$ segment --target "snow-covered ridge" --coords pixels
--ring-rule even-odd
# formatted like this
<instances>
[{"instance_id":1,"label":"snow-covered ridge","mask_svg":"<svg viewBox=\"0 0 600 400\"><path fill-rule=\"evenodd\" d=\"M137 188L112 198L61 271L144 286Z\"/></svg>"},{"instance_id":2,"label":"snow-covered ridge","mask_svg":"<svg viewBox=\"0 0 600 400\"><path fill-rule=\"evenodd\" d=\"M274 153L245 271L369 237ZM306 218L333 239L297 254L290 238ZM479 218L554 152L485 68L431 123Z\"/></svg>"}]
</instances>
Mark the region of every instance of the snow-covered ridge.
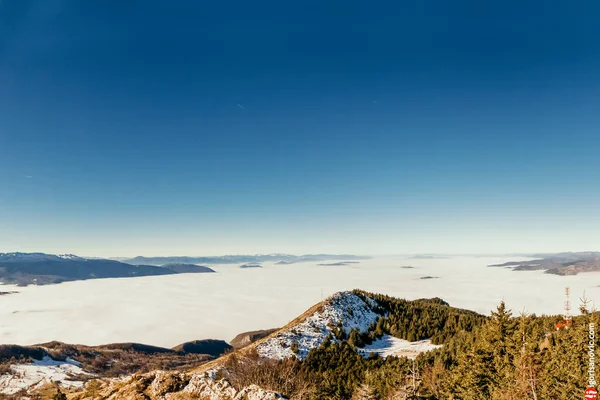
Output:
<instances>
[{"instance_id":1,"label":"snow-covered ridge","mask_svg":"<svg viewBox=\"0 0 600 400\"><path fill-rule=\"evenodd\" d=\"M70 260L83 260L83 258L73 254L59 254L58 257L63 259Z\"/></svg>"},{"instance_id":2,"label":"snow-covered ridge","mask_svg":"<svg viewBox=\"0 0 600 400\"><path fill-rule=\"evenodd\" d=\"M319 347L337 325L347 334L353 329L357 329L361 332L367 331L370 325L378 320L380 315L373 310L377 303L373 300L366 297L366 301L352 292L347 291L337 293L327 299L319 310L308 316L302 321L294 325L284 328L256 346L259 355L273 359L282 359L292 357L304 359L311 349ZM296 353L291 349L297 344Z\"/></svg>"},{"instance_id":3,"label":"snow-covered ridge","mask_svg":"<svg viewBox=\"0 0 600 400\"><path fill-rule=\"evenodd\" d=\"M0 394L13 394L18 392L23 389L28 390L35 388L46 383L55 382L64 387L75 388L79 388L83 387L83 381L71 380L72 376L83 374L90 375L83 370L78 362L69 358L64 361L56 361L46 356L41 360L35 360L29 364L14 364L10 366L12 373L0 375Z\"/></svg>"},{"instance_id":4,"label":"snow-covered ridge","mask_svg":"<svg viewBox=\"0 0 600 400\"><path fill-rule=\"evenodd\" d=\"M58 255L42 253L31 253L13 252L8 253L0 253L0 260L7 262L23 261L34 262L49 261L72 260L85 260L85 259L76 255L72 254L62 254Z\"/></svg>"}]
</instances>

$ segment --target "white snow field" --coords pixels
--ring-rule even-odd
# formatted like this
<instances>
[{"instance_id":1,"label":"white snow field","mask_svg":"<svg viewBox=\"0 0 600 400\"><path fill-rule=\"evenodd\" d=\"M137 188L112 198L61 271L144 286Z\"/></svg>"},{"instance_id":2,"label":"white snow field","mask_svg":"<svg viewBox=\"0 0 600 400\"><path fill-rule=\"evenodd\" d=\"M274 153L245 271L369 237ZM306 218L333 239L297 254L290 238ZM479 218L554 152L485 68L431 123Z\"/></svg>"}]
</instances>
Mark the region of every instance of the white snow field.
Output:
<instances>
[{"instance_id":1,"label":"white snow field","mask_svg":"<svg viewBox=\"0 0 600 400\"><path fill-rule=\"evenodd\" d=\"M600 273L584 273L574 276L555 276L538 271L518 272L503 268L490 268L486 265L512 261L520 257L495 257L491 258L457 257L441 259L376 258L345 266L318 266L314 263L279 265L265 263L263 268L240 269L238 265L208 265L218 273L192 274L69 282L56 285L24 287L0 286L0 291L16 290L20 293L0 296L0 342L26 345L57 340L69 343L94 345L118 342L136 342L171 347L189 340L211 338L229 340L243 331L281 327L324 298L336 292L357 288L409 299L439 297L453 305L487 314L503 299L515 314L524 309L530 313L562 314L565 286L571 287L573 309L584 291L591 300L600 305ZM439 279L419 279L425 276L435 276Z\"/></svg>"},{"instance_id":2,"label":"white snow field","mask_svg":"<svg viewBox=\"0 0 600 400\"><path fill-rule=\"evenodd\" d=\"M69 380L72 376L80 374L88 374L80 368L80 364L75 361L68 358L64 361L56 361L46 356L41 360L35 360L30 364L15 364L10 366L14 374L8 374L0 375L0 393L7 394L13 394L23 389L28 389L37 385L53 382L59 382L62 387L75 387L79 388L83 387L83 381Z\"/></svg>"},{"instance_id":3,"label":"white snow field","mask_svg":"<svg viewBox=\"0 0 600 400\"><path fill-rule=\"evenodd\" d=\"M433 350L441 347L441 345L433 345L430 340L423 340L415 342L411 342L388 335L384 335L381 337L358 351L366 357L367 357L372 353L379 354L383 359L389 356L406 357L410 359L415 359L421 353Z\"/></svg>"}]
</instances>

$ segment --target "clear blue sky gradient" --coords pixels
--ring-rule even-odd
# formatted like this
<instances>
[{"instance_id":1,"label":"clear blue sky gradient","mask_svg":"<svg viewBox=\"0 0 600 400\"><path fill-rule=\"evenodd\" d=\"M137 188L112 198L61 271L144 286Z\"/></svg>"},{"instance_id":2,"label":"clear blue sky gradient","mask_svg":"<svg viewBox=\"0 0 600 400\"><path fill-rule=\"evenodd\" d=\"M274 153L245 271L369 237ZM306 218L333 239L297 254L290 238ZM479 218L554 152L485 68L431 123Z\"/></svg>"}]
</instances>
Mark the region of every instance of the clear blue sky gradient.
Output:
<instances>
[{"instance_id":1,"label":"clear blue sky gradient","mask_svg":"<svg viewBox=\"0 0 600 400\"><path fill-rule=\"evenodd\" d=\"M348 252L366 254L429 252L510 252L600 249L600 4L596 1L559 2L411 1L261 1L111 1L3 0L0 4L0 251L71 252L96 256L248 253L267 252Z\"/></svg>"}]
</instances>

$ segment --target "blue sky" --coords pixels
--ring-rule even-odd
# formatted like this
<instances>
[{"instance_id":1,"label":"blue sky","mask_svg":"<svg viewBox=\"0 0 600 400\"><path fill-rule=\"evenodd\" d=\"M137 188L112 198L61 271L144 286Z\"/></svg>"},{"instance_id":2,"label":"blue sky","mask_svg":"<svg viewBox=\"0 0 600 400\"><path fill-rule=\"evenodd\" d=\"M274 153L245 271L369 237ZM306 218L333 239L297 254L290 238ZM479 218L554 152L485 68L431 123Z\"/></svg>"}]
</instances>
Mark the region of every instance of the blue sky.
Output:
<instances>
[{"instance_id":1,"label":"blue sky","mask_svg":"<svg viewBox=\"0 0 600 400\"><path fill-rule=\"evenodd\" d=\"M596 2L399 2L311 1L287 2L111 1L107 2L3 0L0 9L0 251L46 251L108 256L282 252L348 252L364 254L394 254L424 252L513 252L600 249L600 38L600 5Z\"/></svg>"}]
</instances>

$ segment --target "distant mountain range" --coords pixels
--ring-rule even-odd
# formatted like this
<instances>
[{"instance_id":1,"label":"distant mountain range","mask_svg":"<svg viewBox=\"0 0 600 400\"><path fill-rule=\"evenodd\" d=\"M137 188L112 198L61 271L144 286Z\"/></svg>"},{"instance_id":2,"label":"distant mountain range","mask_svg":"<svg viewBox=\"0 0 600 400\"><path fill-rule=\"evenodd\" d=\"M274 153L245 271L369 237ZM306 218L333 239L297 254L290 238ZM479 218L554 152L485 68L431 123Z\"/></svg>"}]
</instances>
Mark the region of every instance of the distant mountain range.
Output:
<instances>
[{"instance_id":1,"label":"distant mountain range","mask_svg":"<svg viewBox=\"0 0 600 400\"><path fill-rule=\"evenodd\" d=\"M354 260L369 259L370 257L342 254L337 255L327 254L310 254L297 256L295 255L279 253L272 253L270 254L246 255L231 255L219 256L197 257L180 256L166 257L146 257L140 256L122 261L134 265L153 265L157 266L174 263L203 264L238 264L249 263L276 262L279 264L289 264L301 262L313 262L333 260Z\"/></svg>"},{"instance_id":2,"label":"distant mountain range","mask_svg":"<svg viewBox=\"0 0 600 400\"><path fill-rule=\"evenodd\" d=\"M54 255L42 253L0 253L0 282L25 286L31 284L54 284L68 281L107 278L117 278L174 274L183 273L198 273L215 272L208 267L189 264L168 264L160 266L148 265L134 265L113 260L99 259L90 259L72 255Z\"/></svg>"},{"instance_id":3,"label":"distant mountain range","mask_svg":"<svg viewBox=\"0 0 600 400\"><path fill-rule=\"evenodd\" d=\"M105 278L118 278L175 274L186 273L207 273L215 271L208 267L196 264L239 264L252 265L270 261L277 261L286 264L301 262L312 262L332 260L356 260L370 258L352 255L336 255L322 254L298 256L278 253L253 255L231 255L211 257L187 257L183 256L169 257L137 257L130 259L114 259L86 258L71 254L56 255L43 253L0 253L0 283L13 284L24 286L32 284L42 285L59 283L69 281Z\"/></svg>"},{"instance_id":4,"label":"distant mountain range","mask_svg":"<svg viewBox=\"0 0 600 400\"><path fill-rule=\"evenodd\" d=\"M515 271L525 271L542 270L547 273L559 275L575 275L581 272L589 272L600 271L600 252L595 252L590 251L586 252L570 252L550 254L535 254L531 256L537 259L526 261L513 261L500 264L489 265L491 267L508 267Z\"/></svg>"}]
</instances>

